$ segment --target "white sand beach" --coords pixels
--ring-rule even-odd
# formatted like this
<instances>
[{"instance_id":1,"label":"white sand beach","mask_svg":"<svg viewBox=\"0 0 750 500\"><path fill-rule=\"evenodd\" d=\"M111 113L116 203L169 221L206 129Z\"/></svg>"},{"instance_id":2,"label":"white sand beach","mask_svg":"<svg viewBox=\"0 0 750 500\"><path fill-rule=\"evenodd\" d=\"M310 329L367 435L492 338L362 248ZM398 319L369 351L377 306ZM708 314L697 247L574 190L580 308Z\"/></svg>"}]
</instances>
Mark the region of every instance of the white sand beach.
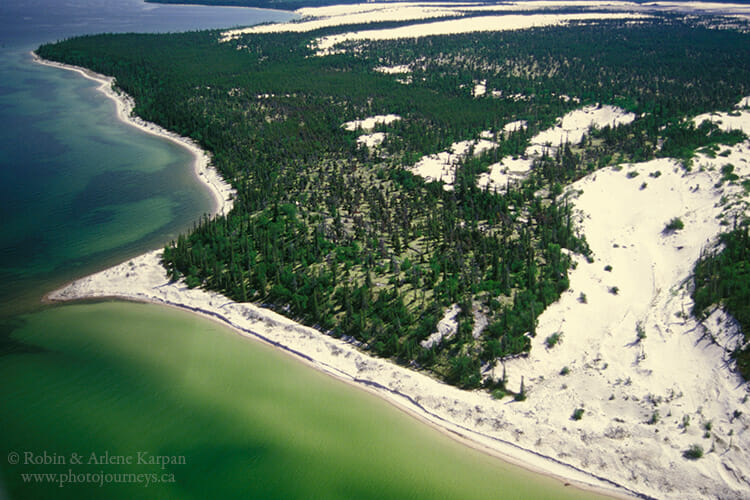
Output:
<instances>
[{"instance_id":1,"label":"white sand beach","mask_svg":"<svg viewBox=\"0 0 750 500\"><path fill-rule=\"evenodd\" d=\"M698 155L689 172L670 158L600 169L565 189L577 211L579 228L593 252L593 262L574 254L575 268L569 272L570 289L541 315L530 356L504 362L511 390L520 388L522 378L528 397L526 401L496 400L483 391L462 391L416 371L368 355L355 344L336 339L254 304L235 302L215 292L189 288L181 281L170 283L160 262L160 251L153 251L77 281L49 294L47 300L62 301L108 297L157 303L181 308L219 320L242 335L268 343L322 371L373 393L470 445L565 481L620 496L673 499L750 499L750 410L748 387L734 370L727 350L734 347L736 324L719 309L701 324L691 316L690 273L702 249L714 245L735 211L748 211L748 195L739 183L721 182L721 166L731 163L742 180L750 177L750 140L712 156ZM625 12L488 16L469 19L439 20L443 17L462 17L458 7L413 3L399 8L385 4L365 4L301 10L304 21L225 32L225 41L247 32L302 31L372 19L385 20L420 19L419 24L383 30L366 30L320 38L316 45L323 55L343 41L384 39L531 27L610 18L638 19L640 15ZM112 79L79 68L38 61L75 71L100 83L100 90L118 102L118 117L144 130L177 141L194 152L196 174L214 193L217 214L231 210L233 189L210 168L210 159L193 143L132 116L132 100L112 89ZM531 147L556 147L563 138L575 143L590 125L635 118L606 107L576 115L532 143ZM455 162L471 149L491 149L493 142L484 137L456 143L453 148L411 168L415 173L452 184ZM615 1L586 4L616 10L711 10L709 4L667 3L644 5ZM500 186L511 175L522 176L531 165L511 158L483 182ZM736 113L706 116L723 126L750 130L750 110L739 108ZM700 445L706 453L697 461L682 456L692 445ZM686 227L677 232L664 232L665 223L678 216ZM435 340L450 334L451 307ZM500 10L497 6L467 4L463 10ZM529 2L510 2L506 10L527 10ZM376 123L360 122L350 129L372 130ZM497 91L472 87L478 99ZM545 339L560 333L560 342L548 349ZM361 135L363 143L382 139L373 135ZM561 2L549 1L534 6L558 7ZM736 6L737 13L744 13L748 6Z\"/></svg>"},{"instance_id":2,"label":"white sand beach","mask_svg":"<svg viewBox=\"0 0 750 500\"><path fill-rule=\"evenodd\" d=\"M750 175L750 140L727 149L726 156L698 156L690 173L669 158L599 170L567 188L579 214L579 225L594 253L593 263L575 255L576 268L570 271L570 289L540 317L538 331L530 356L505 362L511 388L517 388L523 375L528 397L527 401L495 400L482 391L463 391L383 359L370 357L355 345L331 337L254 304L234 302L218 293L189 288L182 282L170 283L160 263L160 251L153 251L49 293L48 299L56 301L111 297L175 306L219 320L243 335L269 343L320 370L371 391L429 423L485 451L567 481L619 495L682 499L714 498L737 499L750 497L750 434L750 408L747 387L735 373L724 345L733 345L723 322L732 322L718 311L703 325L690 316L689 274L702 248L713 244L722 228L719 217L727 208L722 199L745 200L732 210L746 210L747 196L740 185L718 184L722 162L732 162L742 179ZM696 443L703 447L706 455L698 461L685 458L682 452ZM680 216L686 228L675 233L663 233L665 223ZM547 350L543 340L553 333L561 333L561 342ZM750 111L742 111L743 123L750 123ZM582 419L573 420L572 413L582 408ZM643 328L645 338L638 340L637 329Z\"/></svg>"},{"instance_id":3,"label":"white sand beach","mask_svg":"<svg viewBox=\"0 0 750 500\"><path fill-rule=\"evenodd\" d=\"M99 84L98 90L115 102L118 119L147 133L167 139L187 149L194 156L193 169L198 179L205 185L212 195L214 200L214 214L226 214L233 208L233 199L236 193L234 189L211 165L211 160L207 152L203 150L191 139L180 136L153 123L148 122L133 114L134 102L132 98L116 88L114 78L99 74L84 68L42 59L32 52L34 62L44 65L78 73L84 77Z\"/></svg>"}]
</instances>

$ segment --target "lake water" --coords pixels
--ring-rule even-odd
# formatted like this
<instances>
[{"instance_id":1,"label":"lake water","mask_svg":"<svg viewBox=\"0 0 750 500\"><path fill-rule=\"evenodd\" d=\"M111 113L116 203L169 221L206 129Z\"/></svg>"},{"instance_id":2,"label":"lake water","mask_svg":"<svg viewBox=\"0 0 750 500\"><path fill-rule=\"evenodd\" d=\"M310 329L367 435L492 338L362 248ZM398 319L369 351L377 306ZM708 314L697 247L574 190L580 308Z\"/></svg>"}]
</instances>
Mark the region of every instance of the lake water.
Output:
<instances>
[{"instance_id":1,"label":"lake water","mask_svg":"<svg viewBox=\"0 0 750 500\"><path fill-rule=\"evenodd\" d=\"M0 437L8 450L66 458L65 464L2 464L12 498L185 498L330 499L378 500L387 499L553 499L596 498L479 453L450 439L370 395L316 371L267 346L244 339L215 322L185 312L152 305L121 303L68 305L26 316L13 325L11 353L0 364L0 396L4 406ZM57 485L24 483L22 473L68 473L81 474L147 474L174 474L174 482L155 484L96 484ZM184 462L162 468L146 464L112 465L89 463L92 452L99 456L106 454L138 458L138 451L154 455L184 457ZM73 452L87 459L81 464L69 463Z\"/></svg>"},{"instance_id":2,"label":"lake water","mask_svg":"<svg viewBox=\"0 0 750 500\"><path fill-rule=\"evenodd\" d=\"M321 374L266 347L243 339L216 323L168 308L118 302L42 307L38 298L63 282L164 244L210 208L210 198L193 177L189 154L177 146L124 125L116 120L114 104L95 91L95 84L69 72L33 64L29 52L41 43L83 33L137 31L159 32L250 24L293 17L287 13L254 10L152 5L135 0L7 0L0 5L0 245L0 487L0 498L235 498L288 499L581 498L583 494L461 446L370 395ZM165 466L138 463L142 456L170 456L182 462ZM90 462L95 456L130 457L131 463ZM65 485L61 476L24 479L24 473L68 474ZM160 482L146 486L145 478L153 474Z\"/></svg>"},{"instance_id":3,"label":"lake water","mask_svg":"<svg viewBox=\"0 0 750 500\"><path fill-rule=\"evenodd\" d=\"M7 0L0 5L0 124L4 124L0 138L0 265L0 315L34 307L42 293L69 280L118 262L130 255L166 244L212 206L209 194L195 182L188 152L172 143L134 129L116 119L114 103L96 91L96 84L68 71L32 64L30 52L41 43L84 33L137 31L162 32L247 24L292 18L293 14L249 9L221 9L201 7L157 6L136 0Z\"/></svg>"}]
</instances>

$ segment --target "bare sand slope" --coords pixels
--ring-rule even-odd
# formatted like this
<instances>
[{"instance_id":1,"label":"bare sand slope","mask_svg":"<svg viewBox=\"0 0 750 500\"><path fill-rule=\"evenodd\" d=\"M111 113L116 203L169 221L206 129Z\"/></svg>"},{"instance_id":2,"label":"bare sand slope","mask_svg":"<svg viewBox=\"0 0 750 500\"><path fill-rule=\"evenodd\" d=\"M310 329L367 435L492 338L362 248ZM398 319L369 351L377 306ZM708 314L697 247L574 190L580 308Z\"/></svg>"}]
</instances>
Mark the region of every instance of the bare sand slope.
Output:
<instances>
[{"instance_id":1,"label":"bare sand slope","mask_svg":"<svg viewBox=\"0 0 750 500\"><path fill-rule=\"evenodd\" d=\"M525 402L495 401L487 393L462 391L418 373L362 353L355 344L338 340L252 304L238 304L216 293L187 288L182 282L168 283L156 251L80 280L49 295L50 300L115 297L173 305L219 319L245 335L268 342L326 372L370 390L427 421L495 454L559 477L616 492L674 499L723 498L750 498L750 437L747 431L750 418L747 387L733 370L725 345L732 347L733 321L717 310L703 326L690 317L689 274L702 248L713 244L722 228L720 216L747 210L747 196L741 185L721 183L721 166L731 162L742 179L750 176L750 140L733 147L723 147L716 158L699 155L689 172L669 158L600 170L568 187L579 214L581 227L594 253L593 263L575 255L576 267L570 274L571 288L541 316L530 357L506 362L510 388L518 389L523 375L528 398ZM700 445L706 454L697 461L682 456L691 445ZM685 223L681 231L664 232L665 225L676 216ZM562 340L550 350L543 344L547 336L560 331ZM578 408L584 411L579 421L571 417ZM743 111L744 124L750 123L750 111Z\"/></svg>"}]
</instances>

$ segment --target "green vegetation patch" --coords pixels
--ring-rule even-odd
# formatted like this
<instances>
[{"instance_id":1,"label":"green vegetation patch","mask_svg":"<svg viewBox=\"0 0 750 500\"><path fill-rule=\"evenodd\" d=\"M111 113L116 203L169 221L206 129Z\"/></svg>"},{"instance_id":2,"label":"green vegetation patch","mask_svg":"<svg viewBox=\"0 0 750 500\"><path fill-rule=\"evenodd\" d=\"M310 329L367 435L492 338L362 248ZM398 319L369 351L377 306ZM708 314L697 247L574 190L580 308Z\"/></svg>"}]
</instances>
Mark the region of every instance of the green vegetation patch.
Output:
<instances>
[{"instance_id":1,"label":"green vegetation patch","mask_svg":"<svg viewBox=\"0 0 750 500\"><path fill-rule=\"evenodd\" d=\"M704 320L713 305L720 305L737 320L743 333L743 337L738 343L733 353L740 372L746 380L750 379L750 317L750 237L746 226L721 235L720 241L724 245L721 250L705 250L694 269L693 315Z\"/></svg>"},{"instance_id":2,"label":"green vegetation patch","mask_svg":"<svg viewBox=\"0 0 750 500\"><path fill-rule=\"evenodd\" d=\"M704 454L703 446L696 444L689 446L689 448L682 453L684 457L692 460L696 460L702 458Z\"/></svg>"},{"instance_id":3,"label":"green vegetation patch","mask_svg":"<svg viewBox=\"0 0 750 500\"><path fill-rule=\"evenodd\" d=\"M557 332L553 334L552 334L545 339L545 343L548 349L549 348L550 349L556 345L560 341L562 337L562 333L561 332Z\"/></svg>"},{"instance_id":4,"label":"green vegetation patch","mask_svg":"<svg viewBox=\"0 0 750 500\"><path fill-rule=\"evenodd\" d=\"M663 233L672 233L684 229L684 223L679 217L675 217L668 222L665 226Z\"/></svg>"},{"instance_id":5,"label":"green vegetation patch","mask_svg":"<svg viewBox=\"0 0 750 500\"><path fill-rule=\"evenodd\" d=\"M716 124L706 120L697 127L691 122L682 122L670 125L664 132L665 139L659 155L663 157L677 158L686 161L690 160L699 148L709 148L720 144L733 145L743 141L748 137L740 130L724 132Z\"/></svg>"},{"instance_id":6,"label":"green vegetation patch","mask_svg":"<svg viewBox=\"0 0 750 500\"><path fill-rule=\"evenodd\" d=\"M576 230L563 187L600 167L655 158L661 138L675 150L701 146L707 141L735 140L709 128L678 130L672 125L687 115L727 108L746 92L750 74L750 45L745 34L699 28L669 16L634 25L619 21L496 33L481 33L402 40L349 43L346 53L316 58L310 46L315 37L359 28L355 26L333 27L307 33L251 34L220 44L218 31L163 35L103 35L82 37L40 47L38 55L115 76L118 87L134 97L138 116L193 139L212 154L215 166L238 191L231 214L205 219L164 249L164 265L173 279L185 278L187 285L217 290L238 301L256 301L333 335L356 339L374 354L421 369L458 386L510 393L503 380L482 380L480 369L508 357L527 354L536 331L537 316L567 289L570 252L589 253L584 239ZM522 156L532 136L575 107L596 103L616 104L642 117L629 125L591 130L578 144L563 144L534 159L530 176L497 192L477 187L477 177L506 155ZM478 138L481 131L501 132L505 123L526 119L528 128L511 134L498 134L497 149L458 162L452 190L411 174L408 168L424 156L447 150L454 142ZM387 135L382 145L370 149L357 145L359 133L343 130L343 122L393 112L403 119L374 129ZM452 303L460 306L456 333L429 347L423 344ZM373 70L376 66L410 64L412 84ZM487 89L502 89L504 97L475 97L470 93L476 80L487 80ZM474 336L474 310L487 316L488 326ZM522 387L515 395L521 400L527 395Z\"/></svg>"}]
</instances>

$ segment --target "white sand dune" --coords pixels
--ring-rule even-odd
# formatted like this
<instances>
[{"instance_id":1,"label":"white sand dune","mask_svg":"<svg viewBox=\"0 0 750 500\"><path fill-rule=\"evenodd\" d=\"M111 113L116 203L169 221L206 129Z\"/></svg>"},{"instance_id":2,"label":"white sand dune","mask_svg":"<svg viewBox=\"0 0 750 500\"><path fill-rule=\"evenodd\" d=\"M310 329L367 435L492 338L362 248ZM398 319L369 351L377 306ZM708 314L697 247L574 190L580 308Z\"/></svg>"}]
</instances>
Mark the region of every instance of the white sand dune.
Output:
<instances>
[{"instance_id":1,"label":"white sand dune","mask_svg":"<svg viewBox=\"0 0 750 500\"><path fill-rule=\"evenodd\" d=\"M551 154L563 143L579 144L583 136L591 127L602 128L606 126L617 126L631 123L635 118L634 113L628 113L618 107L607 105L591 105L570 112L558 120L555 126L541 132L532 138L529 146L525 151L523 157L519 158L509 156L504 158L499 162L489 166L489 171L478 176L477 185L482 188L497 190L504 189L508 183L516 182L525 178L532 167L533 159L540 157L546 153ZM507 133L515 131L526 126L526 121L517 121L506 124L503 129Z\"/></svg>"},{"instance_id":2,"label":"white sand dune","mask_svg":"<svg viewBox=\"0 0 750 500\"><path fill-rule=\"evenodd\" d=\"M479 155L484 152L493 149L497 147L497 143L481 138L478 140L468 140L455 143L451 146L451 150L429 155L423 157L414 165L407 168L410 172L423 178L428 181L442 181L444 190L452 190L455 180L455 175L456 169L460 161L468 155L471 150L474 155Z\"/></svg>"},{"instance_id":3,"label":"white sand dune","mask_svg":"<svg viewBox=\"0 0 750 500\"><path fill-rule=\"evenodd\" d=\"M524 120L518 120L505 124L502 130L506 133L510 133L518 131L526 127L528 122Z\"/></svg>"},{"instance_id":4,"label":"white sand dune","mask_svg":"<svg viewBox=\"0 0 750 500\"><path fill-rule=\"evenodd\" d=\"M399 115L392 114L386 115L378 115L360 120L349 121L342 124L342 128L349 131L355 131L359 129L366 131L370 131L374 129L377 124L389 124L402 119Z\"/></svg>"},{"instance_id":5,"label":"white sand dune","mask_svg":"<svg viewBox=\"0 0 750 500\"><path fill-rule=\"evenodd\" d=\"M745 4L698 2L659 2L641 3L615 0L609 1L566 0L538 1L534 0L491 4L472 2L445 4L425 2L382 2L302 8L295 11L302 19L285 23L269 24L225 31L220 39L226 41L251 33L305 32L327 27L391 21L415 21L411 26L386 30L368 30L322 38L318 40L319 55L337 52L331 48L337 43L348 40L408 38L431 35L530 28L567 23L577 20L612 19L641 19L648 16L648 12L663 12L672 11L703 15L731 15L743 18L750 16L750 6ZM500 12L505 14L447 21L447 25L432 21L447 17L461 17L470 13L474 15L485 11L489 14ZM555 10L568 7L596 11L577 14L554 14ZM521 11L539 11L543 13L521 16L512 13Z\"/></svg>"},{"instance_id":6,"label":"white sand dune","mask_svg":"<svg viewBox=\"0 0 750 500\"><path fill-rule=\"evenodd\" d=\"M439 344L442 340L447 339L455 335L458 329L458 323L457 316L460 311L458 304L454 304L445 310L444 315L439 321L437 325L437 330L426 339L421 342L422 347L429 349L434 345Z\"/></svg>"},{"instance_id":7,"label":"white sand dune","mask_svg":"<svg viewBox=\"0 0 750 500\"><path fill-rule=\"evenodd\" d=\"M635 115L615 106L607 105L599 106L591 105L570 112L560 119L557 125L538 134L531 140L532 144L541 147L545 145L556 147L564 143L579 144L584 134L592 127L601 128L608 126L613 127L628 124L635 120Z\"/></svg>"},{"instance_id":8,"label":"white sand dune","mask_svg":"<svg viewBox=\"0 0 750 500\"><path fill-rule=\"evenodd\" d=\"M531 170L533 163L533 159L529 158L507 157L498 162L489 166L489 171L481 174L477 177L477 186L481 188L488 188L494 190L501 190L505 188L508 183L514 183L522 180Z\"/></svg>"},{"instance_id":9,"label":"white sand dune","mask_svg":"<svg viewBox=\"0 0 750 500\"><path fill-rule=\"evenodd\" d=\"M481 32L506 31L548 26L565 25L574 21L591 21L607 19L642 19L650 17L646 14L630 13L577 13L573 14L562 14L496 15L426 22L393 28L364 30L320 37L315 40L314 44L317 54L322 56L338 52L334 47L339 44L352 41L373 40L387 40L417 38L428 36Z\"/></svg>"},{"instance_id":10,"label":"white sand dune","mask_svg":"<svg viewBox=\"0 0 750 500\"><path fill-rule=\"evenodd\" d=\"M397 65L395 66L379 66L374 68L373 67L374 71L386 74L402 74L411 72L410 66L404 65Z\"/></svg>"},{"instance_id":11,"label":"white sand dune","mask_svg":"<svg viewBox=\"0 0 750 500\"><path fill-rule=\"evenodd\" d=\"M357 143L361 146L365 146L371 148L378 146L383 143L386 137L386 134L382 132L377 132L375 133L362 135L357 138Z\"/></svg>"},{"instance_id":12,"label":"white sand dune","mask_svg":"<svg viewBox=\"0 0 750 500\"><path fill-rule=\"evenodd\" d=\"M662 498L748 498L750 484L744 472L748 459L747 420L733 419L734 411L747 412L747 387L733 371L727 369L728 353L709 339L706 328L725 329L711 320L702 326L690 316L689 276L702 248L712 244L720 230L721 197L740 193L740 186L714 187L721 175L717 170L687 173L671 159L631 165L620 171L610 168L596 172L570 187L571 192L583 190L574 203L580 212L582 229L596 258L592 264L576 256L577 268L570 274L570 290L540 317L537 337L533 340L532 357L507 363L511 386L518 386L522 373L534 399L541 399L534 426L552 426L559 431L543 444L548 453L555 449L610 475L629 476L634 489ZM693 443L714 451L695 463L681 455ZM667 221L680 216L686 228L673 234L662 233ZM562 343L546 351L544 339L556 332L562 333ZM750 142L733 149L736 156L750 159ZM585 408L584 418L578 422L569 421L574 408ZM686 430L681 427L686 417L692 423ZM571 371L566 377L559 374L565 366ZM639 172L636 178L628 178L628 172ZM711 427L710 436L704 437L707 424ZM637 340L640 328L646 338ZM591 452L600 449L607 457ZM743 175L750 174L746 162ZM648 177L658 170L660 177Z\"/></svg>"},{"instance_id":13,"label":"white sand dune","mask_svg":"<svg viewBox=\"0 0 750 500\"><path fill-rule=\"evenodd\" d=\"M579 143L584 135L592 127L616 126L630 123L635 119L635 115L614 106L606 105L591 105L570 112L558 120L558 124L538 134L531 139L531 144L526 150L522 158L507 156L499 162L489 166L489 171L478 176L477 183L478 187L497 190L505 188L508 182L513 182L523 179L531 169L534 159L546 153L552 153L563 143ZM451 190L455 181L455 172L460 161L468 155L471 147L475 156L497 147L493 131L483 131L480 135L480 139L473 141L461 141L453 144L451 150L425 156L407 170L429 181L442 181L444 189ZM507 134L517 131L527 125L525 121L521 120L506 124L502 131Z\"/></svg>"},{"instance_id":14,"label":"white sand dune","mask_svg":"<svg viewBox=\"0 0 750 500\"><path fill-rule=\"evenodd\" d=\"M231 30L222 33L221 41L227 41L245 34L289 32L306 32L327 27L354 24L361 24L392 21L413 20L419 20L459 15L462 15L451 7L445 7L438 4L422 3L395 3L384 2L368 4L347 5L300 9L295 12L304 18L300 21L295 21L284 23L259 25L247 28Z\"/></svg>"},{"instance_id":15,"label":"white sand dune","mask_svg":"<svg viewBox=\"0 0 750 500\"><path fill-rule=\"evenodd\" d=\"M486 80L481 80L483 81L477 82L475 83L472 94L475 97L481 97L485 95L486 93Z\"/></svg>"},{"instance_id":16,"label":"white sand dune","mask_svg":"<svg viewBox=\"0 0 750 500\"><path fill-rule=\"evenodd\" d=\"M601 488L607 492L671 499L750 498L750 407L747 387L733 370L723 345L731 345L731 320L717 311L703 326L690 317L689 273L702 248L714 243L721 228L722 199L748 199L741 185L719 184L722 164L732 162L743 179L750 175L750 140L728 149L727 156L697 158L690 173L669 159L600 170L570 186L582 229L593 251L594 263L574 255L577 267L570 272L571 289L542 314L529 358L506 361L510 388L518 388L522 375L529 396L526 402L495 401L483 392L462 391L421 374L360 352L358 348L252 304L238 304L217 293L187 288L183 282L168 283L157 250L77 281L49 295L49 300L71 300L95 297L116 297L172 305L220 320L243 335L265 341L323 371L371 391L428 422L465 439L484 450L569 481ZM693 444L703 445L707 455L693 462L681 454ZM661 230L672 217L682 218L685 229L668 235ZM561 331L563 340L549 351L544 344L545 336ZM580 421L570 418L576 407L585 410ZM743 111L743 123L750 123L750 111ZM636 333L641 327L646 337L639 341Z\"/></svg>"}]
</instances>

